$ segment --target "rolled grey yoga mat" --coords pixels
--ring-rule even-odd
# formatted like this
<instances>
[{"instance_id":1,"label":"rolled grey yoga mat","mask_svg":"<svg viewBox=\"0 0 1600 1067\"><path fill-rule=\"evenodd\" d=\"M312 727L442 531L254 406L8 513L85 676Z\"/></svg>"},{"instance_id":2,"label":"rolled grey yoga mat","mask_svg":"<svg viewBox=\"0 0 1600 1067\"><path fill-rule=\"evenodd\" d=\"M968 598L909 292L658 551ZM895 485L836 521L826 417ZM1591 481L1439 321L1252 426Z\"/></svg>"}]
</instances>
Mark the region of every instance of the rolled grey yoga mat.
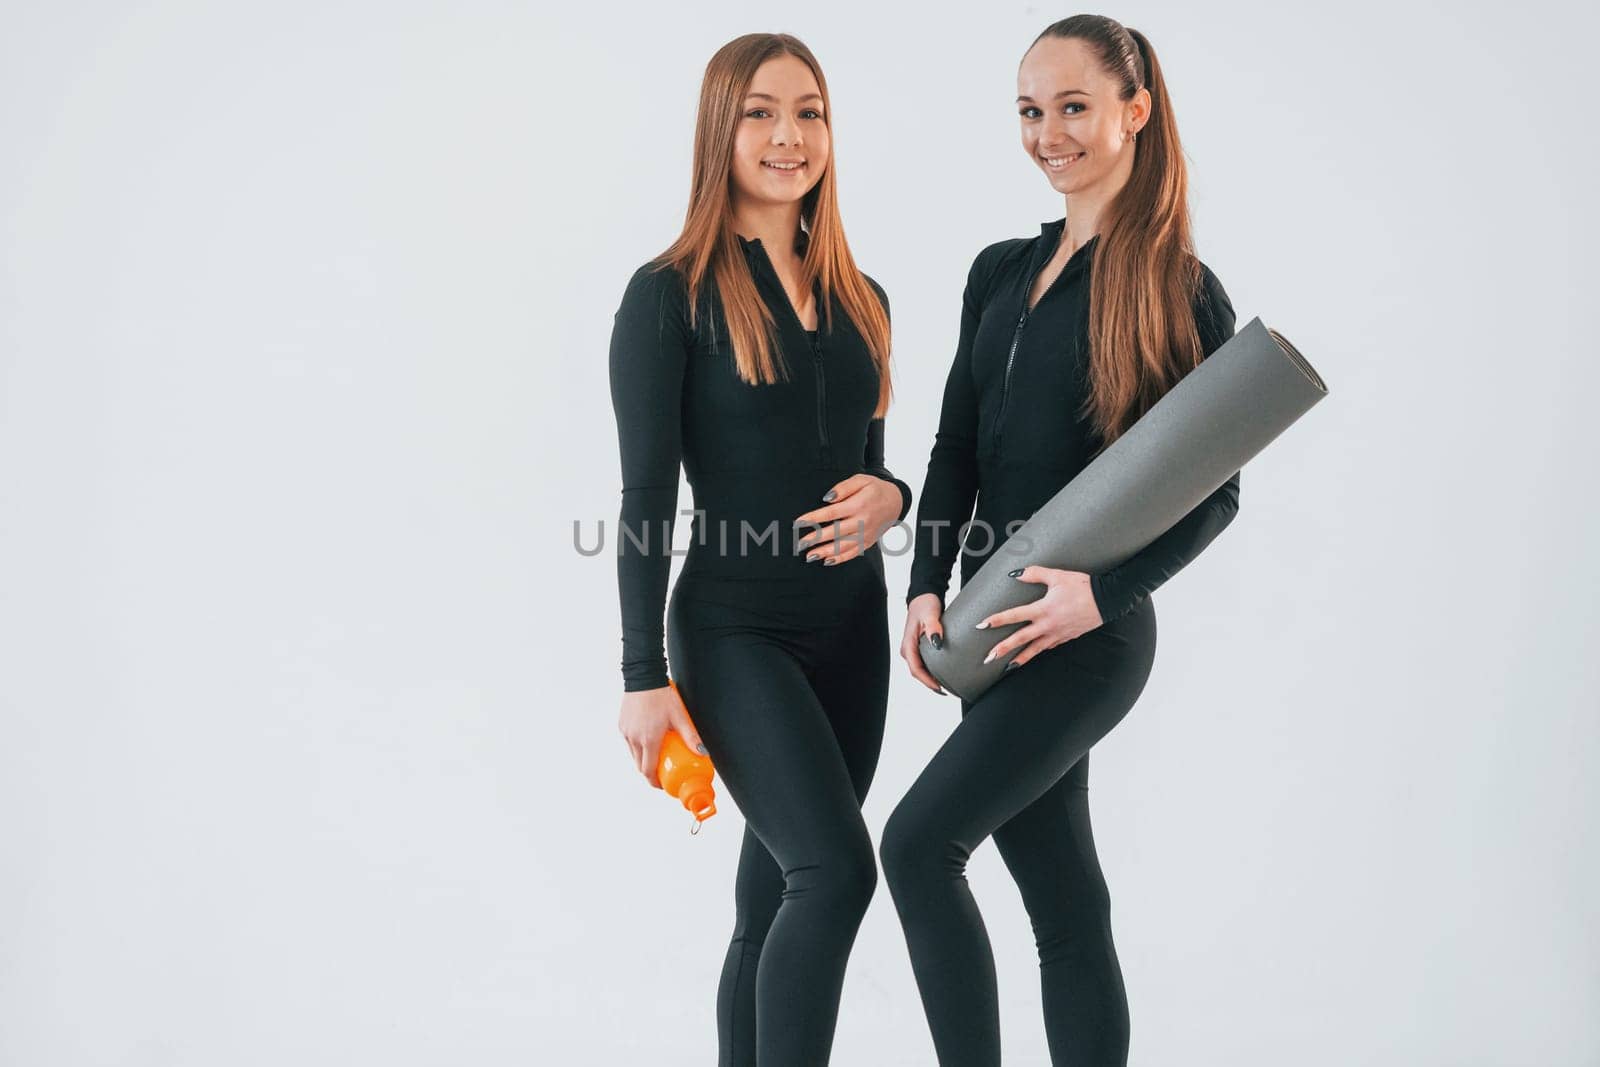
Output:
<instances>
[{"instance_id":1,"label":"rolled grey yoga mat","mask_svg":"<svg viewBox=\"0 0 1600 1067\"><path fill-rule=\"evenodd\" d=\"M1189 372L1128 429L1027 520L975 573L943 612L944 647L936 650L924 635L919 648L928 670L948 691L973 702L1004 673L1007 657L982 664L991 648L1024 624L975 631L974 625L989 615L1042 598L1044 587L1010 578L1007 572L1028 564L1094 573L1114 567L1137 553L1174 525L1328 393L1323 380L1292 344L1255 318Z\"/></svg>"}]
</instances>

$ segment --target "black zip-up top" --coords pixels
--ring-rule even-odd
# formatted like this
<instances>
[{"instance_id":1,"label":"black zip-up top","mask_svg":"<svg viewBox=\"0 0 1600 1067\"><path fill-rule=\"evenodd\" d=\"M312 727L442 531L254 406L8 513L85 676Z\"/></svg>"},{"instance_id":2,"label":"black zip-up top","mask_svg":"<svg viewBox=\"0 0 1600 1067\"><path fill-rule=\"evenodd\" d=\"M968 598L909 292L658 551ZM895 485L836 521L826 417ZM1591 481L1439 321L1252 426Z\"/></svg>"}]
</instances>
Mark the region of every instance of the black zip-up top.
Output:
<instances>
[{"instance_id":1,"label":"black zip-up top","mask_svg":"<svg viewBox=\"0 0 1600 1067\"><path fill-rule=\"evenodd\" d=\"M1026 300L1034 279L1056 249L1066 224L1063 219L1043 224L1039 237L1004 241L985 248L976 258L966 283L957 352L945 386L940 421L917 516L916 546L907 601L930 591L944 598L956 557L960 553L963 584L1015 529L1087 465L1101 441L1080 412L1087 398L1090 270L1098 236L1077 249L1031 311ZM1231 520L1239 506L1240 477L1238 472L1146 548L1116 568L1091 576L1092 592L1105 622L1128 612L1196 556ZM1193 304L1203 353L1208 356L1233 335L1236 315L1217 276L1201 263L1202 282ZM964 550L958 532L970 518L975 523Z\"/></svg>"},{"instance_id":2,"label":"black zip-up top","mask_svg":"<svg viewBox=\"0 0 1600 1067\"><path fill-rule=\"evenodd\" d=\"M878 374L864 339L835 297L830 318L819 305L819 329L813 337L804 329L760 239L738 239L759 293L774 317L777 346L789 378L757 387L739 379L714 283L704 285L694 327L690 327L686 281L677 271L646 264L633 274L617 312L610 348L610 384L617 423L623 484L617 548L623 636L623 676L627 692L667 685L662 631L681 463L694 495L694 518L682 574L837 581L848 568L871 567L883 588L884 576L880 545L838 568L809 564L796 551L795 517L824 506L822 497L836 482L862 471L895 483L902 493L901 519L910 511L912 490L884 467L884 420L873 417L879 393ZM867 278L888 312L883 289Z\"/></svg>"}]
</instances>

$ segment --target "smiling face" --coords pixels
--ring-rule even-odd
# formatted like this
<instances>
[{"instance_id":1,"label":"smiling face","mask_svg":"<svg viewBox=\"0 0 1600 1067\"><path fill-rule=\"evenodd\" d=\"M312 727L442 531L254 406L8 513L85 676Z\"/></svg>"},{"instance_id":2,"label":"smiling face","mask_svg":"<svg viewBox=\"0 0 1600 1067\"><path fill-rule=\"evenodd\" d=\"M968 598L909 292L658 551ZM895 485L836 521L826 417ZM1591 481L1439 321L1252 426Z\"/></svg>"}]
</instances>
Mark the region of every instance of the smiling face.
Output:
<instances>
[{"instance_id":1,"label":"smiling face","mask_svg":"<svg viewBox=\"0 0 1600 1067\"><path fill-rule=\"evenodd\" d=\"M734 198L754 204L779 204L796 202L806 195L822 177L828 165L831 143L820 87L808 64L794 55L781 55L762 63L752 79L735 132L732 173Z\"/></svg>"},{"instance_id":2,"label":"smiling face","mask_svg":"<svg viewBox=\"0 0 1600 1067\"><path fill-rule=\"evenodd\" d=\"M1092 190L1107 194L1121 187L1131 170L1137 142L1123 139L1125 132L1138 130L1150 115L1150 94L1142 88L1128 101L1119 100L1117 82L1104 71L1085 41L1074 38L1045 37L1037 42L1024 57L1018 75L1018 104L1023 148L1046 175L1055 191L1068 195Z\"/></svg>"}]
</instances>

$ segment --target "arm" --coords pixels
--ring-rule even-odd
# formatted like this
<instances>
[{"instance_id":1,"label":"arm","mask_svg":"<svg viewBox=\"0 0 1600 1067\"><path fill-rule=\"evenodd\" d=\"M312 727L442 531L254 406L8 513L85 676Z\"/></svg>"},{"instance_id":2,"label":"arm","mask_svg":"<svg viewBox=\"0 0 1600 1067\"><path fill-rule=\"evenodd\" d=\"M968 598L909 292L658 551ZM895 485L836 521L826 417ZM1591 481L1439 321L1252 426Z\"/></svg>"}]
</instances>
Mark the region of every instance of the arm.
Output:
<instances>
[{"instance_id":1,"label":"arm","mask_svg":"<svg viewBox=\"0 0 1600 1067\"><path fill-rule=\"evenodd\" d=\"M676 511L681 450L681 392L690 343L679 280L671 271L655 273L647 265L633 275L615 317L609 356L610 384L621 458L622 498L617 537L617 572L622 624L624 690L631 692L667 687L663 618L671 560L671 535Z\"/></svg>"},{"instance_id":2,"label":"arm","mask_svg":"<svg viewBox=\"0 0 1600 1067\"><path fill-rule=\"evenodd\" d=\"M977 438L978 404L971 366L971 354L982 306L980 294L986 289L987 272L982 266L985 257L981 252L971 268L964 294L958 345L944 390L939 425L930 457L916 522L915 549L906 602L926 593L934 593L943 601L960 548L960 528L971 519L978 490Z\"/></svg>"},{"instance_id":3,"label":"arm","mask_svg":"<svg viewBox=\"0 0 1600 1067\"><path fill-rule=\"evenodd\" d=\"M902 505L896 521L902 521L910 510L913 494L910 486L893 475L885 466L885 451L884 444L885 420L878 416L869 421L863 460L863 471L893 484L900 490ZM877 295L884 308L885 316L889 316L889 303L886 292L875 280L863 273L864 277Z\"/></svg>"},{"instance_id":4,"label":"arm","mask_svg":"<svg viewBox=\"0 0 1600 1067\"><path fill-rule=\"evenodd\" d=\"M905 482L897 478L885 467L884 438L885 419L881 418L872 418L868 425L863 470L867 473L894 484L901 494L902 505L896 521L902 521L909 512L913 496L911 487Z\"/></svg>"},{"instance_id":5,"label":"arm","mask_svg":"<svg viewBox=\"0 0 1600 1067\"><path fill-rule=\"evenodd\" d=\"M1239 509L1240 473L1236 473L1180 520L1142 550L1111 570L1090 576L1090 590L1105 623L1128 612L1189 563L1227 527ZM1195 304L1196 322L1201 342L1202 358L1208 357L1235 333L1235 312L1218 278L1202 265L1202 285Z\"/></svg>"}]
</instances>

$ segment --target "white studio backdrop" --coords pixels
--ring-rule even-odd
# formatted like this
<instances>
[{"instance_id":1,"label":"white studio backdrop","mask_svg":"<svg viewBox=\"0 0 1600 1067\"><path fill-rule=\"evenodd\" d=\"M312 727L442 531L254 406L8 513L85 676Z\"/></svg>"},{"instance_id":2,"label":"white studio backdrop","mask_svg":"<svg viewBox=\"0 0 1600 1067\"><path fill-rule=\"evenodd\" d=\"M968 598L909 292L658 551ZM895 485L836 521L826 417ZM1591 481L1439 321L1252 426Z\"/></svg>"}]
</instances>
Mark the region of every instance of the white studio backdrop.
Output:
<instances>
[{"instance_id":1,"label":"white studio backdrop","mask_svg":"<svg viewBox=\"0 0 1600 1067\"><path fill-rule=\"evenodd\" d=\"M858 259L894 300L897 391L888 465L920 490L968 267L977 249L1063 213L1017 143L1013 74L1033 35L1072 10L1030 5L578 5L556 16L531 3L7 3L0 17L0 1060L20 1067L712 1063L715 982L729 931L740 816L731 802L693 839L683 814L640 780L617 733L619 630L613 559L576 553L572 525L616 521L618 469L604 360L612 316L630 271L671 241L684 213L698 77L714 48L743 31L787 30L814 47L832 87L843 214ZM1241 515L1203 557L1161 590L1158 664L1137 708L1095 751L1092 811L1132 1006L1135 1065L1589 1065L1600 1064L1596 644L1595 351L1590 331L1596 225L1583 70L1596 13L1571 5L1141 3L1102 10L1149 34L1166 69L1191 167L1197 243L1246 322L1258 314L1297 343L1329 381L1332 394L1244 471ZM834 1063L931 1065L931 1045L892 904L880 884L846 977ZM992 846L969 869L997 952L1008 1064L1047 1064L1031 930ZM957 707L912 683L897 661L883 761L864 811L873 834L957 719ZM896 641L908 556L888 559Z\"/></svg>"}]
</instances>

